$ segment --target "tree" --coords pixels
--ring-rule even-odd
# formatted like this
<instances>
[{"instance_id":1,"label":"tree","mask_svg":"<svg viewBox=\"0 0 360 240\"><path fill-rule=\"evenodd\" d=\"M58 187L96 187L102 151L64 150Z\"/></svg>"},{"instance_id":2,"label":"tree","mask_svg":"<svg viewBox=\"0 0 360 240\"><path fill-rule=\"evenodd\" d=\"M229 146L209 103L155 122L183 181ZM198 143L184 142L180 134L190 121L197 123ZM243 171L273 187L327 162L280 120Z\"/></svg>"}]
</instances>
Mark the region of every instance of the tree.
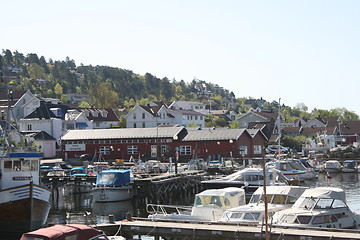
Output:
<instances>
[{"instance_id":1,"label":"tree","mask_svg":"<svg viewBox=\"0 0 360 240\"><path fill-rule=\"evenodd\" d=\"M230 125L229 127L232 129L238 129L239 127L239 122L237 121L233 121Z\"/></svg>"},{"instance_id":2,"label":"tree","mask_svg":"<svg viewBox=\"0 0 360 240\"><path fill-rule=\"evenodd\" d=\"M55 93L57 97L59 97L63 94L63 90L62 86L58 83L57 83L54 88L54 93Z\"/></svg>"},{"instance_id":3,"label":"tree","mask_svg":"<svg viewBox=\"0 0 360 240\"><path fill-rule=\"evenodd\" d=\"M91 108L91 106L88 102L83 100L79 105L80 108Z\"/></svg>"},{"instance_id":4,"label":"tree","mask_svg":"<svg viewBox=\"0 0 360 240\"><path fill-rule=\"evenodd\" d=\"M108 83L100 83L92 86L90 90L90 95L92 99L93 107L102 108L116 108L117 106L118 98L118 94L114 91L112 90L112 86Z\"/></svg>"},{"instance_id":5,"label":"tree","mask_svg":"<svg viewBox=\"0 0 360 240\"><path fill-rule=\"evenodd\" d=\"M44 70L40 65L33 63L32 63L27 67L30 77L30 78L35 79L45 79L46 74L45 74Z\"/></svg>"}]
</instances>

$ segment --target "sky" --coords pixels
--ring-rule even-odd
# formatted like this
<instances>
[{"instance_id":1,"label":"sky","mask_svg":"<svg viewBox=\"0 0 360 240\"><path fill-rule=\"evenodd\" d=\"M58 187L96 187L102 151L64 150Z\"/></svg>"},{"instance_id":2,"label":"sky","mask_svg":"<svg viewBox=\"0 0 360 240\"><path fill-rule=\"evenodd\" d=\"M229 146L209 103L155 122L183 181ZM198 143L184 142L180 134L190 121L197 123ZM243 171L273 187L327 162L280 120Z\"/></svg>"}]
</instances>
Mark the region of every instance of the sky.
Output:
<instances>
[{"instance_id":1,"label":"sky","mask_svg":"<svg viewBox=\"0 0 360 240\"><path fill-rule=\"evenodd\" d=\"M16 50L24 54L35 53L48 59L63 60L67 57L74 60L77 65L103 65L131 70L137 74L150 73L159 78L167 77L171 80L190 82L197 79L216 84L235 93L236 98L245 97L262 98L270 102L280 100L282 104L293 107L300 103L306 104L309 112L315 108L322 109L345 108L360 115L359 93L360 57L360 1L353 0L304 0L300 1L282 0L273 1L267 0L109 0L102 1L84 0L69 1L21 0L1 1L0 22L1 26L0 49Z\"/></svg>"}]
</instances>

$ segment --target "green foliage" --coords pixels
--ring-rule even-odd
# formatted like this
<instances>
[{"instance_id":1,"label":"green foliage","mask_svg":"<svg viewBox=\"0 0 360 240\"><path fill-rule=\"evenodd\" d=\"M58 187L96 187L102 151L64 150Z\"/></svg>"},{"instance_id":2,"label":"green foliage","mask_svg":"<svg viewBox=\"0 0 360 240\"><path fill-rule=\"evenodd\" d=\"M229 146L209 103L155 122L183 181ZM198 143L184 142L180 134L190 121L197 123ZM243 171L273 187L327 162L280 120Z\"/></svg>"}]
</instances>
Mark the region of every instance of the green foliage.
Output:
<instances>
[{"instance_id":1,"label":"green foliage","mask_svg":"<svg viewBox=\"0 0 360 240\"><path fill-rule=\"evenodd\" d=\"M239 128L239 122L238 121L234 121L228 126L232 129L236 129Z\"/></svg>"},{"instance_id":2,"label":"green foliage","mask_svg":"<svg viewBox=\"0 0 360 240\"><path fill-rule=\"evenodd\" d=\"M13 89L22 90L29 89L32 93L48 97L60 97L65 103L63 94L74 93L90 94L94 101L93 105L97 107L112 107L116 108L125 106L128 107L133 106L137 103L141 105L145 105L150 101L177 101L182 100L203 102L209 106L211 103L211 109L224 109L224 97L234 97L236 105L233 109L241 114L247 113L251 108L261 107L268 112L277 112L279 108L278 101L267 102L262 99L255 99L251 97L242 97L236 99L234 93L220 87L217 84L209 83L203 80L193 79L189 84L182 80L169 79L165 77L161 79L149 73L142 75L136 74L129 70L106 66L76 65L75 61L66 56L66 60L59 61L50 59L46 60L44 56L38 57L37 53L30 53L25 56L17 51L12 52L6 48L0 55L0 65L1 69L14 66L19 69L21 69L18 73L20 79L14 84ZM283 117L288 123L297 118L305 117L310 118L315 116L328 117L341 117L344 121L349 120L358 120L359 116L355 113L344 108L337 108L330 110L315 109L311 113L307 113L308 109L303 103L299 103L294 107L282 106L282 111ZM223 126L224 122L219 119L211 119L207 118L206 124L215 127Z\"/></svg>"},{"instance_id":3,"label":"green foliage","mask_svg":"<svg viewBox=\"0 0 360 240\"><path fill-rule=\"evenodd\" d=\"M82 101L79 105L80 108L91 108L91 105L86 101Z\"/></svg>"},{"instance_id":4,"label":"green foliage","mask_svg":"<svg viewBox=\"0 0 360 240\"><path fill-rule=\"evenodd\" d=\"M294 136L296 137L288 136L284 136L281 141L281 144L284 146L289 147L293 149L301 149L302 145L308 142L311 139L309 139L304 136Z\"/></svg>"}]
</instances>

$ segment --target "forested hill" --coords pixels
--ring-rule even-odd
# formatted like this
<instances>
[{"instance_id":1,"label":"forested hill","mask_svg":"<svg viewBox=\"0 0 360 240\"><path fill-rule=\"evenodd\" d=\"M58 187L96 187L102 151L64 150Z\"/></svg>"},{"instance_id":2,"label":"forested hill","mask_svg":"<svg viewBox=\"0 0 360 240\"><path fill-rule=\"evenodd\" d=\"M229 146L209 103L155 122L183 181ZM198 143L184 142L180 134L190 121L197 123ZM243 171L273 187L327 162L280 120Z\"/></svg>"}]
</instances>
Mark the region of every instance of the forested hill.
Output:
<instances>
[{"instance_id":1,"label":"forested hill","mask_svg":"<svg viewBox=\"0 0 360 240\"><path fill-rule=\"evenodd\" d=\"M106 84L106 89L113 91L117 94L117 99L113 103L119 106L123 105L126 100L132 99L136 101L143 99L168 101L175 100L203 100L206 94L212 93L212 96L230 97L235 98L233 93L221 88L217 85L194 79L191 83L187 83L182 80L178 81L174 79L170 80L167 78L158 78L149 73L143 75L137 74L129 70L106 66L76 66L75 61L68 58L62 61L47 59L43 56L39 57L36 53L25 55L16 51L4 50L0 56L0 63L3 74L3 78L12 79L14 88L31 90L34 94L39 94L44 97L60 97L65 94L72 93L92 94L95 90L98 91L102 89L100 84Z\"/></svg>"},{"instance_id":2,"label":"forested hill","mask_svg":"<svg viewBox=\"0 0 360 240\"><path fill-rule=\"evenodd\" d=\"M227 109L231 106L233 110L242 113L246 112L250 109L260 107L268 111L277 111L278 105L277 101L267 102L266 100L241 97L236 98L234 93L219 86L202 80L195 79L188 83L182 80L164 78L160 79L150 73L143 75L137 74L129 70L107 66L92 66L76 65L74 60L67 58L63 61L48 59L35 53L25 55L19 52L6 49L0 55L0 65L2 84L7 81L13 89L28 89L33 93L43 97L60 98L65 104L67 100L66 94L71 93L88 94L91 98L91 103L86 102L82 103L83 107L104 107L117 108L130 106L136 103L145 104L150 100L155 101L171 101L178 100L197 101L208 103L214 109ZM296 118L313 116L334 117L340 116L347 120L359 119L358 115L344 108L337 108L329 111L317 109L307 113L307 108L303 103L295 107L282 106L282 114L288 122ZM234 105L225 104L226 100L233 101Z\"/></svg>"}]
</instances>

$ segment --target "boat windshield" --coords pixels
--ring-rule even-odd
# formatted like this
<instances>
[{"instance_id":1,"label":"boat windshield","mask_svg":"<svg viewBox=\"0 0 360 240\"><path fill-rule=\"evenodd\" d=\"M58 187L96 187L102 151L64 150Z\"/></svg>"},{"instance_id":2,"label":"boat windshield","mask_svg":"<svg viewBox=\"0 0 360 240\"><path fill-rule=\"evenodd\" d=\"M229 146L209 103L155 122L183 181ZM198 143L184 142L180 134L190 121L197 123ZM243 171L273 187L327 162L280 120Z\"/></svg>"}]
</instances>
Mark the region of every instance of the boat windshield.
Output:
<instances>
[{"instance_id":1,"label":"boat windshield","mask_svg":"<svg viewBox=\"0 0 360 240\"><path fill-rule=\"evenodd\" d=\"M282 194L267 194L267 202L273 204L293 204L295 203L297 199L295 197L289 196ZM264 195L253 195L251 199L250 198L250 203L253 203L264 202Z\"/></svg>"},{"instance_id":2,"label":"boat windshield","mask_svg":"<svg viewBox=\"0 0 360 240\"><path fill-rule=\"evenodd\" d=\"M313 208L315 205L318 199L317 198L309 197L303 198L305 197L300 197L298 201L293 205L293 207L300 208L304 208L309 210Z\"/></svg>"},{"instance_id":3,"label":"boat windshield","mask_svg":"<svg viewBox=\"0 0 360 240\"><path fill-rule=\"evenodd\" d=\"M258 221L260 216L260 213L258 212L248 212L250 213L245 213L243 217L244 220Z\"/></svg>"},{"instance_id":4,"label":"boat windshield","mask_svg":"<svg viewBox=\"0 0 360 240\"><path fill-rule=\"evenodd\" d=\"M194 207L206 206L215 207L226 208L230 207L230 202L228 198L227 197L219 196L215 196L204 195L200 196L196 196L195 199L194 203Z\"/></svg>"}]
</instances>

